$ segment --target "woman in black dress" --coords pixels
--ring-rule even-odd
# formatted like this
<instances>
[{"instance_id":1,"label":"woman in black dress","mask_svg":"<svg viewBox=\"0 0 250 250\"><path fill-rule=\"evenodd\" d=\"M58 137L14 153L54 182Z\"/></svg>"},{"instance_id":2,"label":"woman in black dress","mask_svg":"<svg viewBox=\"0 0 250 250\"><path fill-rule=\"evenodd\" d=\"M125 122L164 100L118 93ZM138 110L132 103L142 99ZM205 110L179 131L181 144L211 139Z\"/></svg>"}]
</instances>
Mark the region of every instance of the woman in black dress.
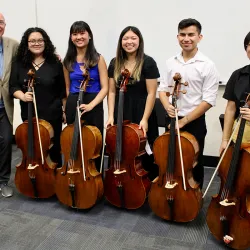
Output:
<instances>
[{"instance_id":1,"label":"woman in black dress","mask_svg":"<svg viewBox=\"0 0 250 250\"><path fill-rule=\"evenodd\" d=\"M30 69L35 70L35 89L37 109L39 119L43 119L50 123L54 130L54 135L53 146L50 150L50 156L53 162L59 163L57 167L60 167L62 163L61 155L60 138L62 127L62 122L64 109L63 104L65 102L66 94L66 90L63 71L63 67L56 54L55 53L55 48L46 32L43 29L35 27L36 28L30 28L25 31L18 49L16 57L12 65L9 87L10 95L20 100L21 112L22 121L27 120L28 116L28 102L33 101L33 95L31 92L27 92L27 86L28 78L27 74Z\"/></svg>"},{"instance_id":2,"label":"woman in black dress","mask_svg":"<svg viewBox=\"0 0 250 250\"><path fill-rule=\"evenodd\" d=\"M148 140L149 145L152 147L154 140L159 136L156 112L154 108L157 86L157 79L160 75L155 61L151 57L144 54L144 43L142 35L138 28L131 26L127 26L121 33L119 38L116 57L111 62L108 69L109 83L108 106L108 120L106 125L113 125L116 121L117 117L118 97L120 78L122 70L127 69L130 71L132 78L127 86L127 92L125 92L124 105L124 120L129 120L134 123L138 124L140 129L142 129ZM157 166L153 164L154 160L153 155L147 149L147 153L143 158L143 165L145 169L149 171L149 176L151 180L158 175L158 170Z\"/></svg>"}]
</instances>

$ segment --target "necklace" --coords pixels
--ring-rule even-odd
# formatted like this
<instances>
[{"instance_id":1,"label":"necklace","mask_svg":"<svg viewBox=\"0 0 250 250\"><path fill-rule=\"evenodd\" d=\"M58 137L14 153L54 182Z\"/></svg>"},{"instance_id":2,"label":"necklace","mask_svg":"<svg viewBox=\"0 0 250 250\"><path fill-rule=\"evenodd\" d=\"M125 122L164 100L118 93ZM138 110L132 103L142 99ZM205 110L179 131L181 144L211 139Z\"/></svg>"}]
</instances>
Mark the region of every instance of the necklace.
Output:
<instances>
[{"instance_id":1,"label":"necklace","mask_svg":"<svg viewBox=\"0 0 250 250\"><path fill-rule=\"evenodd\" d=\"M45 61L45 59L39 63L35 63L33 60L32 64L34 65L34 67L39 69L41 66Z\"/></svg>"}]
</instances>

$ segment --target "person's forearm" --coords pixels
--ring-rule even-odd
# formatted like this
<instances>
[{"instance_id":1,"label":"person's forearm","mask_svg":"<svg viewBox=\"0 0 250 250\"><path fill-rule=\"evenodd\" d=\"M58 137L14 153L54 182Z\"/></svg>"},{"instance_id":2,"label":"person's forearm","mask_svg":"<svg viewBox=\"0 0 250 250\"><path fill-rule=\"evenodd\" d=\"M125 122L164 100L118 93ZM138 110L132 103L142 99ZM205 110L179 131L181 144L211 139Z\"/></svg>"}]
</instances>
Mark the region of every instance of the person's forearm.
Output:
<instances>
[{"instance_id":1,"label":"person's forearm","mask_svg":"<svg viewBox=\"0 0 250 250\"><path fill-rule=\"evenodd\" d=\"M92 100L90 104L94 107L98 105L99 103L103 101L103 100L107 94L108 90L106 88L102 88L95 98Z\"/></svg>"},{"instance_id":2,"label":"person's forearm","mask_svg":"<svg viewBox=\"0 0 250 250\"><path fill-rule=\"evenodd\" d=\"M222 140L228 141L231 135L233 126L234 120L235 111L230 109L227 106L224 117L224 122L223 133Z\"/></svg>"},{"instance_id":3,"label":"person's forearm","mask_svg":"<svg viewBox=\"0 0 250 250\"><path fill-rule=\"evenodd\" d=\"M166 92L159 92L159 97L162 104L165 110L167 110L169 105L170 105L169 99L170 98L166 96Z\"/></svg>"},{"instance_id":4,"label":"person's forearm","mask_svg":"<svg viewBox=\"0 0 250 250\"><path fill-rule=\"evenodd\" d=\"M19 90L13 93L13 95L14 97L23 101L24 99L24 93L20 90Z\"/></svg>"},{"instance_id":5,"label":"person's forearm","mask_svg":"<svg viewBox=\"0 0 250 250\"><path fill-rule=\"evenodd\" d=\"M211 105L204 101L202 101L194 110L185 116L186 122L186 123L190 123L190 122L195 120L201 116L212 107Z\"/></svg>"},{"instance_id":6,"label":"person's forearm","mask_svg":"<svg viewBox=\"0 0 250 250\"><path fill-rule=\"evenodd\" d=\"M111 92L108 94L108 116L113 118L114 114L115 98L115 93Z\"/></svg>"},{"instance_id":7,"label":"person's forearm","mask_svg":"<svg viewBox=\"0 0 250 250\"><path fill-rule=\"evenodd\" d=\"M154 107L155 101L156 98L155 93L151 93L153 94L148 94L146 101L146 103L143 116L142 120L147 120L147 122L151 114Z\"/></svg>"},{"instance_id":8,"label":"person's forearm","mask_svg":"<svg viewBox=\"0 0 250 250\"><path fill-rule=\"evenodd\" d=\"M62 101L63 108L62 106L63 111L65 111L66 104L67 98L63 98Z\"/></svg>"}]
</instances>

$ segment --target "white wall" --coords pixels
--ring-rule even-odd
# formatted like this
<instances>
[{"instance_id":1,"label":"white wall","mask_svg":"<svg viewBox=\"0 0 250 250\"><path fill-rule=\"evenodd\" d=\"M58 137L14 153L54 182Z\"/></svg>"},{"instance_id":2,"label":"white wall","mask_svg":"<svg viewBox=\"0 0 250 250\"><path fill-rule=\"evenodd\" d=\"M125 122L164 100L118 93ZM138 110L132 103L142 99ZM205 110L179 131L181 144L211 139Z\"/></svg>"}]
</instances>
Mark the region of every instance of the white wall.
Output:
<instances>
[{"instance_id":1,"label":"white wall","mask_svg":"<svg viewBox=\"0 0 250 250\"><path fill-rule=\"evenodd\" d=\"M161 74L163 71L164 63L166 59L179 52L179 46L176 39L177 30L177 26L180 20L190 17L195 18L200 21L203 27L203 32L204 37L200 44L200 48L202 52L215 62L217 68L221 76L220 80L224 83L227 81L232 71L248 63L243 48L243 40L245 36L249 31L249 18L250 1L242 0L219 0L202 1L196 0L177 0L173 1L163 0L129 0L125 1L111 0L75 0L71 1L61 0L25 0L21 1L13 0L1 0L0 12L3 12L7 20L6 35L20 40L22 33L28 28L37 24L47 31L56 47L59 54L63 57L66 52L70 26L74 21L81 20L88 22L94 34L95 44L98 50L105 58L107 63L114 57L117 43L119 35L122 29L128 25L133 25L138 27L141 31L143 35L145 43L145 52L156 59ZM218 119L219 115L225 111L225 102L221 97L223 93L224 87L220 87L218 95L217 106L209 111L207 115L208 127L208 132L204 154L209 155L217 156L221 135L221 130ZM15 112L14 129L20 122L20 115L19 105L15 104Z\"/></svg>"}]
</instances>

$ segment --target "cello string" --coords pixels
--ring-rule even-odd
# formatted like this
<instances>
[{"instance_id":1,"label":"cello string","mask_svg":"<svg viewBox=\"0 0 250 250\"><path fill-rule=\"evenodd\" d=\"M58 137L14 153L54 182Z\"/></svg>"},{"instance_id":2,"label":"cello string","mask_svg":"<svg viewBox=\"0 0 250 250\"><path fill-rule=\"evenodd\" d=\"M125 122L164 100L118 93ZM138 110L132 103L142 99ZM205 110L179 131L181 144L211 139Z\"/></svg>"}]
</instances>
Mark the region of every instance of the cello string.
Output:
<instances>
[{"instance_id":1,"label":"cello string","mask_svg":"<svg viewBox=\"0 0 250 250\"><path fill-rule=\"evenodd\" d=\"M81 118L79 106L78 104L77 110L78 118L77 116L78 120L79 134L80 140L81 156L82 163L83 175L84 181L86 181L86 175L85 171L84 158L83 148L82 135L81 122Z\"/></svg>"}]
</instances>

